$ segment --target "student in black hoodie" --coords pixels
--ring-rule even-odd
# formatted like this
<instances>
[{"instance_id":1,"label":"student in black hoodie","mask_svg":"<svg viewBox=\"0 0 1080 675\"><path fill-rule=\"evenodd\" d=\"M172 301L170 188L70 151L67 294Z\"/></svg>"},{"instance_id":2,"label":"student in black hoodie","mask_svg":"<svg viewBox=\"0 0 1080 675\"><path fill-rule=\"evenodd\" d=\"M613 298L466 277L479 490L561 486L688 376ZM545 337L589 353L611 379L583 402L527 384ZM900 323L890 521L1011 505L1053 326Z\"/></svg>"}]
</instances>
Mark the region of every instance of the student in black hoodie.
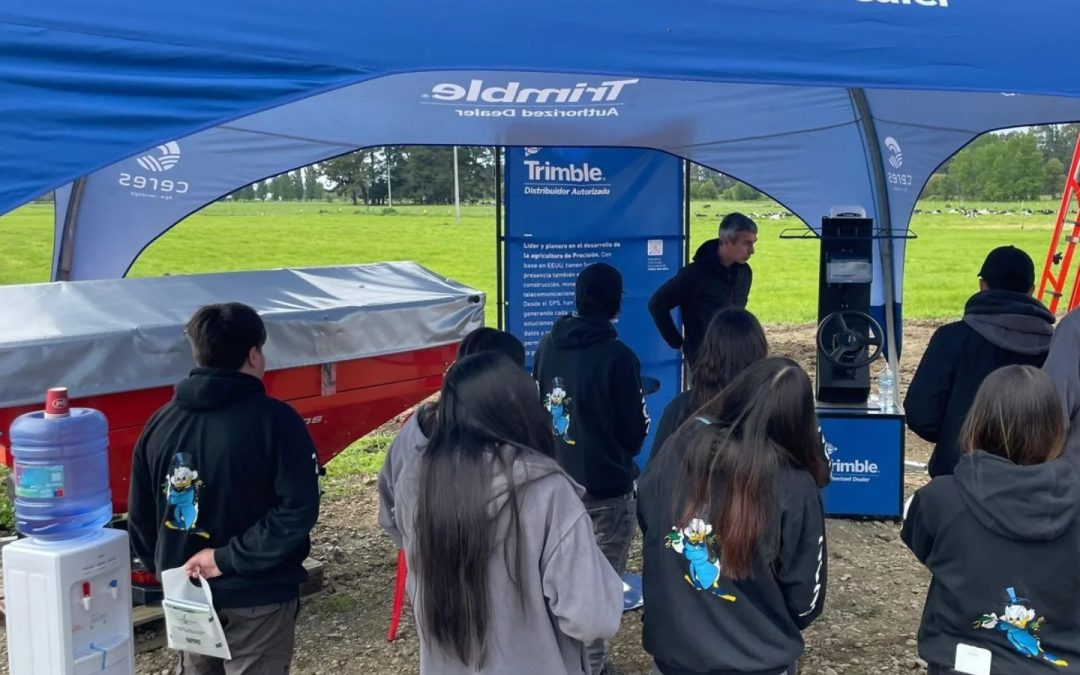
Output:
<instances>
[{"instance_id":1,"label":"student in black hoodie","mask_svg":"<svg viewBox=\"0 0 1080 675\"><path fill-rule=\"evenodd\" d=\"M636 502L634 483L638 470L633 458L640 452L650 424L644 401L639 360L630 348L618 340L612 322L620 311L623 288L620 272L608 265L599 263L588 266L577 278L575 293L576 313L557 320L551 332L542 339L535 355L534 374L551 417L556 440L556 460L586 492L584 499L601 549L617 573L624 574L634 533ZM606 650L601 642L589 647L589 655L594 674L616 672L606 661Z\"/></svg>"},{"instance_id":2,"label":"student in black hoodie","mask_svg":"<svg viewBox=\"0 0 1080 675\"><path fill-rule=\"evenodd\" d=\"M928 467L931 477L950 474L961 455L958 440L961 427L983 378L998 368L1012 364L1040 367L1046 358L1053 334L1054 316L1038 301L1031 297L1034 287L1034 264L1026 252L1011 246L1003 246L990 251L980 271L980 291L968 300L962 320L945 325L935 331L916 371L904 401L908 425L912 431L925 440L936 444Z\"/></svg>"},{"instance_id":3,"label":"student in black hoodie","mask_svg":"<svg viewBox=\"0 0 1080 675\"><path fill-rule=\"evenodd\" d=\"M665 407L656 431L648 461L650 465L658 457L666 441L691 415L719 394L748 365L767 356L768 344L764 331L756 317L745 309L730 306L718 312L709 323L698 359L692 367L692 388L679 394Z\"/></svg>"},{"instance_id":4,"label":"student in black hoodie","mask_svg":"<svg viewBox=\"0 0 1080 675\"><path fill-rule=\"evenodd\" d=\"M245 304L233 303L200 307L186 329L198 367L176 386L175 398L151 416L133 452L128 521L133 551L153 573L183 566L191 577L208 579L233 658L228 661L182 652L179 671L187 674L288 673L293 651L300 582L307 578L302 564L310 550L309 532L316 523L319 507L318 466L316 451L302 418L287 404L267 396L261 379L265 371L265 327L256 312Z\"/></svg>"},{"instance_id":5,"label":"student in black hoodie","mask_svg":"<svg viewBox=\"0 0 1080 675\"><path fill-rule=\"evenodd\" d=\"M1075 672L1080 662L1080 482L1074 463L1060 457L1067 430L1060 400L1047 374L1030 366L1006 366L987 377L978 392L960 437L965 451L953 475L936 478L915 493L908 507L901 538L933 575L919 631L919 654L930 664L929 673L978 672L1006 675ZM968 665L982 662L983 670Z\"/></svg>"},{"instance_id":6,"label":"student in black hoodie","mask_svg":"<svg viewBox=\"0 0 1080 675\"><path fill-rule=\"evenodd\" d=\"M752 271L747 262L754 253L758 229L751 219L740 213L730 213L721 220L717 239L707 241L698 248L691 263L683 268L672 278L655 291L648 304L649 310L662 337L674 349L682 349L691 368L697 358L708 325L718 311L731 306L746 308L752 281ZM671 315L671 309L680 308L686 336L681 335Z\"/></svg>"},{"instance_id":7,"label":"student in black hoodie","mask_svg":"<svg viewBox=\"0 0 1080 675\"><path fill-rule=\"evenodd\" d=\"M660 460L649 465L640 483L639 520L643 534L644 647L653 657L660 675L794 675L803 647L801 632L822 613L827 583L827 562L823 510L818 490L829 472L819 449L819 436L811 383L806 373L791 359L771 358L752 363L715 399L676 432Z\"/></svg>"}]
</instances>

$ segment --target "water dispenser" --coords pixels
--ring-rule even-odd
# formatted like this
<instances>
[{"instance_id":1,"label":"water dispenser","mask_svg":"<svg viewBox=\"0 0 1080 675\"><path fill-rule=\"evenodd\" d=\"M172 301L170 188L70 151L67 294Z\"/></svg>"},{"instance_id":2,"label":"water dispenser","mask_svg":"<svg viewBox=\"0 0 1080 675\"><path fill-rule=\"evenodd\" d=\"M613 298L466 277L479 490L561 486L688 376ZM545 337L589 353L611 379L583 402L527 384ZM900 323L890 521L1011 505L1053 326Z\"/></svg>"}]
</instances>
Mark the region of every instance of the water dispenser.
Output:
<instances>
[{"instance_id":1,"label":"water dispenser","mask_svg":"<svg viewBox=\"0 0 1080 675\"><path fill-rule=\"evenodd\" d=\"M68 409L66 389L49 390L45 410L19 417L11 427L12 453L14 458L16 527L26 537L3 548L3 567L10 675L129 675L134 672L130 548L127 532L102 527L111 519L111 500L108 486L107 423L101 412L84 408Z\"/></svg>"}]
</instances>

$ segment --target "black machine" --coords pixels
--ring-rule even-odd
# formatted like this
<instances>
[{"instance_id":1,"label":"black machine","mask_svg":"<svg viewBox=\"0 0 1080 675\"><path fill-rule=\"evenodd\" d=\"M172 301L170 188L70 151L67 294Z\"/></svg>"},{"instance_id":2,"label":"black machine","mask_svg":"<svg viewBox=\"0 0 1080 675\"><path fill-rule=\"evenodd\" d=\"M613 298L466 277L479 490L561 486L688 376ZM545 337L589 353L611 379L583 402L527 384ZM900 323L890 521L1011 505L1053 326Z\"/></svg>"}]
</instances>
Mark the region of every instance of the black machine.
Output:
<instances>
[{"instance_id":1,"label":"black machine","mask_svg":"<svg viewBox=\"0 0 1080 675\"><path fill-rule=\"evenodd\" d=\"M858 404L867 402L871 385L870 366L881 354L884 336L881 326L870 314L871 288L873 277L873 221L856 210L837 210L822 219L820 238L820 258L817 345L817 400L825 403Z\"/></svg>"}]
</instances>

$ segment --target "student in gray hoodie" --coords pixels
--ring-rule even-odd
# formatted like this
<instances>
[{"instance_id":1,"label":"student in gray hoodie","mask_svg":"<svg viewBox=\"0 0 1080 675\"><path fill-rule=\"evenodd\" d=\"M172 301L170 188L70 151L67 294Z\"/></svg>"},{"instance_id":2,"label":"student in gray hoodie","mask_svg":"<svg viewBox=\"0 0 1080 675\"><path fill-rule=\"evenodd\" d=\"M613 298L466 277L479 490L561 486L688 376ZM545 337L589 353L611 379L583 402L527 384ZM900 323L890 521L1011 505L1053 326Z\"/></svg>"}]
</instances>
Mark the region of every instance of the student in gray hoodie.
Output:
<instances>
[{"instance_id":1,"label":"student in gray hoodie","mask_svg":"<svg viewBox=\"0 0 1080 675\"><path fill-rule=\"evenodd\" d=\"M414 461L407 461L393 483L393 522L406 554L410 572L407 583L421 645L420 672L443 675L493 673L552 675L583 675L589 668L584 644L616 634L622 613L622 582L595 544L591 522L581 501L581 490L553 460L554 442L535 384L522 368L501 354L486 352L458 360L447 372L430 439Z\"/></svg>"},{"instance_id":2,"label":"student in gray hoodie","mask_svg":"<svg viewBox=\"0 0 1080 675\"><path fill-rule=\"evenodd\" d=\"M979 273L981 290L968 300L962 320L947 324L935 330L910 385L904 402L909 428L923 439L936 444L928 466L931 477L951 474L962 454L958 441L961 428L981 383L993 371L1006 365L1026 365L1041 367L1049 351L1055 318L1042 304L1031 296L1034 289L1034 265L1028 254L1013 246L1003 246L990 251Z\"/></svg>"},{"instance_id":3,"label":"student in gray hoodie","mask_svg":"<svg viewBox=\"0 0 1080 675\"><path fill-rule=\"evenodd\" d=\"M1068 433L1065 448L1066 455L1075 459L1080 457L1080 307L1068 313L1061 321L1054 335L1043 369L1054 383L1062 400L1068 425Z\"/></svg>"},{"instance_id":4,"label":"student in gray hoodie","mask_svg":"<svg viewBox=\"0 0 1080 675\"><path fill-rule=\"evenodd\" d=\"M403 425L388 450L378 477L378 489L380 504L378 517L380 525L401 549L401 536L394 521L394 496L393 487L397 476L401 474L406 464L418 458L426 445L434 427L437 404L430 402L420 405ZM519 339L510 333L487 327L481 327L468 334L458 347L457 359L483 352L496 352L504 354L524 369L525 365L525 348Z\"/></svg>"}]
</instances>

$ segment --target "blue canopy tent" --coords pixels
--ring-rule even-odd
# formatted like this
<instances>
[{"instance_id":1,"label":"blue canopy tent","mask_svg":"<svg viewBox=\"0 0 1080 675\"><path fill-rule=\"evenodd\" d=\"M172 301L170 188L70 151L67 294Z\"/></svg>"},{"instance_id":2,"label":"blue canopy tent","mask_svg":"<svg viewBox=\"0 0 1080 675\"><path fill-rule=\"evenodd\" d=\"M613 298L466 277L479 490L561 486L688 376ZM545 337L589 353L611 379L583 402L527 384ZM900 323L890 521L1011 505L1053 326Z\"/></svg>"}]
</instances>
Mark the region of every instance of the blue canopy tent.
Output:
<instances>
[{"instance_id":1,"label":"blue canopy tent","mask_svg":"<svg viewBox=\"0 0 1080 675\"><path fill-rule=\"evenodd\" d=\"M813 227L833 205L861 205L886 233L903 234L923 183L943 161L983 131L1020 125L1080 120L1080 72L1070 66L1073 56L1070 0L791 0L702 0L672 6L643 0L549 1L540 5L510 5L484 0L412 3L330 3L311 12L302 4L277 0L192 0L179 4L54 0L0 9L0 214L51 189L58 189L54 280L121 277L144 247L190 212L257 179L366 146L423 144L628 146L660 149L722 171L768 193ZM889 343L895 346L903 264L903 240L878 239L873 303L887 321Z\"/></svg>"}]
</instances>

